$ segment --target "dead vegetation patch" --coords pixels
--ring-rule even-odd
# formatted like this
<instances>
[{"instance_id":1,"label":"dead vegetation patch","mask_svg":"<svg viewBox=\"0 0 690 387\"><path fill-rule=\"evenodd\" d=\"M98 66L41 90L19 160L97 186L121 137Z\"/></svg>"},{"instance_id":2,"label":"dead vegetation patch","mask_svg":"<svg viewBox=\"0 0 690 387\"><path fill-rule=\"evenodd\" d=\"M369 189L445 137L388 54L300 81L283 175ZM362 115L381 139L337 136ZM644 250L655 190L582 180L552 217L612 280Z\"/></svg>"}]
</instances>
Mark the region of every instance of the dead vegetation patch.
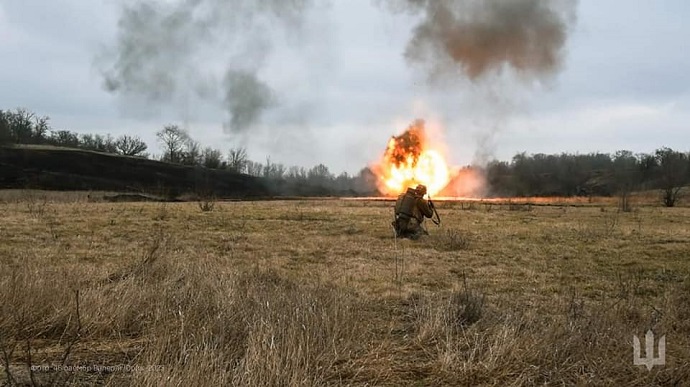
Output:
<instances>
[{"instance_id":1,"label":"dead vegetation patch","mask_svg":"<svg viewBox=\"0 0 690 387\"><path fill-rule=\"evenodd\" d=\"M575 207L533 206L531 212L495 207L490 211L468 211L459 206L439 208L444 224L419 241L394 241L390 227L390 206L331 201L290 204L283 202L236 202L204 213L191 203L104 203L47 201L42 211L40 196L21 201L6 201L0 248L4 270L0 270L0 376L7 384L218 385L682 385L690 376L690 271L685 261L690 233L690 208L660 209L636 205L634 213L617 212L614 202L601 213L599 207ZM648 329L667 338L666 364L650 370L632 364L632 335L643 336ZM34 370L29 365L91 365L140 367L138 371L63 372Z\"/></svg>"}]
</instances>

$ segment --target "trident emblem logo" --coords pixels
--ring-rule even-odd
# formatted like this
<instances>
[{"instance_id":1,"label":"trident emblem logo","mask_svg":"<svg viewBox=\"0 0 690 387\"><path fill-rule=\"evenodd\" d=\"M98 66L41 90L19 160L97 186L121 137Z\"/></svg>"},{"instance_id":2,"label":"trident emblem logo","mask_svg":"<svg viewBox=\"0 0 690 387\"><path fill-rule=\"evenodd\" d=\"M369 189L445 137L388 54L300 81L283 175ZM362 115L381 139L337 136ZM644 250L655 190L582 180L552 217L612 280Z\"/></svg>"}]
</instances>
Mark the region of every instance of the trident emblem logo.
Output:
<instances>
[{"instance_id":1,"label":"trident emblem logo","mask_svg":"<svg viewBox=\"0 0 690 387\"><path fill-rule=\"evenodd\" d=\"M634 358L634 365L645 365L649 371L655 365L665 365L665 335L659 339L658 350L658 357L654 358L654 335L652 331L648 330L645 336L645 357L641 359L640 340L636 335L633 336Z\"/></svg>"}]
</instances>

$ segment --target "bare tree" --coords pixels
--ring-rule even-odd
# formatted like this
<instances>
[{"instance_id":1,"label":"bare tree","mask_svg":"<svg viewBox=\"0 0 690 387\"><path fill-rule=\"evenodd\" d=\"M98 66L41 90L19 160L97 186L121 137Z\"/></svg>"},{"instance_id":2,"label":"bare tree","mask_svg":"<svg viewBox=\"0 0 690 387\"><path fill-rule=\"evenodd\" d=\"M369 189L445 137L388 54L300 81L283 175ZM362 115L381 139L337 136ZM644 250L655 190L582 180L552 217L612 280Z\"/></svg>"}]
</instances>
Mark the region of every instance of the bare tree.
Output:
<instances>
[{"instance_id":1,"label":"bare tree","mask_svg":"<svg viewBox=\"0 0 690 387\"><path fill-rule=\"evenodd\" d=\"M638 178L640 173L637 159L631 151L622 150L615 153L613 157L613 175L615 187L619 197L619 206L620 210L627 212L631 210L630 202L629 200L631 192L636 188L639 180Z\"/></svg>"},{"instance_id":2,"label":"bare tree","mask_svg":"<svg viewBox=\"0 0 690 387\"><path fill-rule=\"evenodd\" d=\"M182 155L182 163L188 165L201 165L203 162L203 157L201 148L200 144L196 141L188 138L185 144L185 149Z\"/></svg>"},{"instance_id":3,"label":"bare tree","mask_svg":"<svg viewBox=\"0 0 690 387\"><path fill-rule=\"evenodd\" d=\"M167 125L160 131L156 133L156 135L165 148L165 153L163 157L163 161L175 162L177 163L182 161L182 151L189 139L188 132L176 125Z\"/></svg>"},{"instance_id":4,"label":"bare tree","mask_svg":"<svg viewBox=\"0 0 690 387\"><path fill-rule=\"evenodd\" d=\"M47 115L42 117L35 117L34 120L35 120L33 129L32 134L32 138L34 143L39 144L44 143L47 139L50 128L49 121L50 119Z\"/></svg>"},{"instance_id":5,"label":"bare tree","mask_svg":"<svg viewBox=\"0 0 690 387\"><path fill-rule=\"evenodd\" d=\"M681 190L688 181L688 157L685 153L678 152L666 147L657 150L655 154L658 166L659 186L662 192L662 199L665 206L670 207L674 207L677 201L680 197Z\"/></svg>"},{"instance_id":6,"label":"bare tree","mask_svg":"<svg viewBox=\"0 0 690 387\"><path fill-rule=\"evenodd\" d=\"M112 138L109 134L104 137L104 136L98 134L94 135L88 134L83 134L79 136L80 143L79 147L83 149L107 153L121 153L118 149L118 140Z\"/></svg>"},{"instance_id":7,"label":"bare tree","mask_svg":"<svg viewBox=\"0 0 690 387\"><path fill-rule=\"evenodd\" d=\"M59 130L61 131L56 131L52 133L51 139L52 143L58 146L68 147L73 148L78 148L80 145L80 141L79 137L76 133L66 130Z\"/></svg>"},{"instance_id":8,"label":"bare tree","mask_svg":"<svg viewBox=\"0 0 690 387\"><path fill-rule=\"evenodd\" d=\"M284 178L287 168L284 164L279 164L281 163L275 164L276 163L272 164L271 172L271 176L274 178L280 179Z\"/></svg>"},{"instance_id":9,"label":"bare tree","mask_svg":"<svg viewBox=\"0 0 690 387\"><path fill-rule=\"evenodd\" d=\"M9 117L9 125L10 129L14 134L15 139L17 143L24 144L31 143L34 136L33 131L33 122L35 119L35 114L23 108L17 108L15 113L10 112Z\"/></svg>"},{"instance_id":10,"label":"bare tree","mask_svg":"<svg viewBox=\"0 0 690 387\"><path fill-rule=\"evenodd\" d=\"M307 178L309 183L315 185L327 186L334 180L334 176L324 164L320 164L313 167L309 170L307 174Z\"/></svg>"},{"instance_id":11,"label":"bare tree","mask_svg":"<svg viewBox=\"0 0 690 387\"><path fill-rule=\"evenodd\" d=\"M278 164L270 162L270 157L267 156L266 163L263 168L262 176L266 178L273 179L281 179L285 176L286 168L283 164Z\"/></svg>"},{"instance_id":12,"label":"bare tree","mask_svg":"<svg viewBox=\"0 0 690 387\"><path fill-rule=\"evenodd\" d=\"M145 142L138 137L134 136L122 135L116 140L114 144L118 153L122 155L131 156L137 156L141 154L148 149L148 147Z\"/></svg>"},{"instance_id":13,"label":"bare tree","mask_svg":"<svg viewBox=\"0 0 690 387\"><path fill-rule=\"evenodd\" d=\"M98 149L96 136L95 136L91 134L81 134L79 137L81 148L84 149L88 150L97 151Z\"/></svg>"},{"instance_id":14,"label":"bare tree","mask_svg":"<svg viewBox=\"0 0 690 387\"><path fill-rule=\"evenodd\" d=\"M10 142L12 138L12 134L10 128L8 120L8 111L7 113L1 110L0 111L0 144L4 144Z\"/></svg>"},{"instance_id":15,"label":"bare tree","mask_svg":"<svg viewBox=\"0 0 690 387\"><path fill-rule=\"evenodd\" d=\"M292 166L288 168L288 169L285 175L286 179L292 181L300 183L306 182L307 178L307 172L304 167Z\"/></svg>"},{"instance_id":16,"label":"bare tree","mask_svg":"<svg viewBox=\"0 0 690 387\"><path fill-rule=\"evenodd\" d=\"M640 177L641 183L643 184L642 189L644 190L653 188L654 179L658 169L658 164L657 159L655 154L641 153L637 155L638 162L638 166Z\"/></svg>"},{"instance_id":17,"label":"bare tree","mask_svg":"<svg viewBox=\"0 0 690 387\"><path fill-rule=\"evenodd\" d=\"M266 160L266 164L263 165L262 168L261 176L265 178L269 178L271 173L271 164L270 157L267 157Z\"/></svg>"},{"instance_id":18,"label":"bare tree","mask_svg":"<svg viewBox=\"0 0 690 387\"><path fill-rule=\"evenodd\" d=\"M252 176L262 177L264 171L264 167L261 163L248 160L246 163L246 173Z\"/></svg>"},{"instance_id":19,"label":"bare tree","mask_svg":"<svg viewBox=\"0 0 690 387\"><path fill-rule=\"evenodd\" d=\"M103 144L102 151L106 153L117 153L116 140L109 134L107 134L103 139Z\"/></svg>"},{"instance_id":20,"label":"bare tree","mask_svg":"<svg viewBox=\"0 0 690 387\"><path fill-rule=\"evenodd\" d=\"M9 142L13 142L21 144L40 144L46 142L50 129L48 116L39 117L26 109L19 108L14 111L0 111L0 141Z\"/></svg>"},{"instance_id":21,"label":"bare tree","mask_svg":"<svg viewBox=\"0 0 690 387\"><path fill-rule=\"evenodd\" d=\"M203 156L203 164L206 168L217 169L221 167L222 163L222 155L220 151L212 148L208 147L204 149L202 156Z\"/></svg>"},{"instance_id":22,"label":"bare tree","mask_svg":"<svg viewBox=\"0 0 690 387\"><path fill-rule=\"evenodd\" d=\"M237 173L243 173L247 172L248 160L246 149L242 147L230 149L228 156L227 165L230 170Z\"/></svg>"},{"instance_id":23,"label":"bare tree","mask_svg":"<svg viewBox=\"0 0 690 387\"><path fill-rule=\"evenodd\" d=\"M334 188L340 191L342 191L349 190L353 188L353 181L354 179L346 172L342 172L342 173L338 175L335 179L334 184Z\"/></svg>"}]
</instances>

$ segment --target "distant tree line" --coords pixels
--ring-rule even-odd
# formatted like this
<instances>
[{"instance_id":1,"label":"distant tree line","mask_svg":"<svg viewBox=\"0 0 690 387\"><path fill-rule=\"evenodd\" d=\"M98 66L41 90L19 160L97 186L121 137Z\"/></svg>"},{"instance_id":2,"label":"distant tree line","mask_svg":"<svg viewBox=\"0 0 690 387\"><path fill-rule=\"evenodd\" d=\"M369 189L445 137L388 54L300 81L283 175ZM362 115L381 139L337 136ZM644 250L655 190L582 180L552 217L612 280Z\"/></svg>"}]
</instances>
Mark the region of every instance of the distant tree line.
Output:
<instances>
[{"instance_id":1,"label":"distant tree line","mask_svg":"<svg viewBox=\"0 0 690 387\"><path fill-rule=\"evenodd\" d=\"M613 154L602 153L574 154L565 153L558 155L535 154L531 155L520 153L509 162L493 161L486 166L486 174L489 186L495 196L592 196L596 195L611 196L615 195L620 196L623 208L627 208L627 200L631 192L642 190L661 190L664 204L670 207L675 205L680 196L682 187L690 183L690 153L678 151L665 147L650 154L644 153L635 154L629 151L619 151Z\"/></svg>"},{"instance_id":2,"label":"distant tree line","mask_svg":"<svg viewBox=\"0 0 690 387\"><path fill-rule=\"evenodd\" d=\"M149 147L139 137L126 135L114 138L109 135L80 134L67 130L53 130L49 124L49 116L38 116L24 109L17 109L13 111L0 111L0 144L50 145L63 147L84 149L92 151L130 156L149 157L145 152Z\"/></svg>"},{"instance_id":3,"label":"distant tree line","mask_svg":"<svg viewBox=\"0 0 690 387\"><path fill-rule=\"evenodd\" d=\"M198 142L192 139L188 132L176 125L168 125L156 134L164 152L159 160L174 163L201 166L213 169L227 169L237 173L242 173L267 179L274 185L285 185L287 191L289 187L320 187L322 194L334 193L357 194L376 194L375 176L368 168L364 168L356 175L351 175L345 172L338 175L331 173L326 165L320 164L309 169L295 166L288 167L280 163L271 162L270 157L263 163L249 160L246 149L242 147L231 148L225 157L221 151L210 147L202 148ZM300 189L290 188L290 192L300 193ZM314 192L313 188L305 191Z\"/></svg>"},{"instance_id":4,"label":"distant tree line","mask_svg":"<svg viewBox=\"0 0 690 387\"><path fill-rule=\"evenodd\" d=\"M601 153L548 155L519 153L510 161L493 161L484 167L489 189L493 196L619 196L625 209L630 192L641 190L661 190L664 204L673 207L681 195L682 187L690 183L690 154L661 147L651 154L620 151L613 154ZM286 186L286 191L299 193L300 186L321 187L323 194L376 194L375 177L369 168L364 168L355 175L344 173L335 175L323 163L308 169L272 162L268 157L264 163L250 160L244 147L231 148L225 155L222 151L209 147L203 148L186 130L176 125L167 125L156 134L163 153L157 157L145 153L149 146L138 137L125 135L118 137L75 133L67 130L52 130L48 117L41 117L24 109L14 111L0 111L0 144L43 144L154 159L165 162L215 169L223 169L268 179L273 186ZM303 192L315 192L312 188Z\"/></svg>"},{"instance_id":5,"label":"distant tree line","mask_svg":"<svg viewBox=\"0 0 690 387\"><path fill-rule=\"evenodd\" d=\"M368 168L363 168L356 176L344 172L336 176L325 165L320 164L310 169L294 166L287 167L283 164L271 162L269 157L264 163L250 161L245 147L231 148L225 156L220 150L209 147L204 148L190 136L188 131L176 125L168 125L155 134L162 149L162 154L158 156L147 154L148 145L138 137L125 135L115 138L109 135L80 134L66 130L55 130L50 127L48 117L41 117L25 109L18 109L14 111L0 111L0 144L49 145L152 159L166 162L212 169L224 169L267 179L275 186L284 186L286 192L332 194L365 194L374 195L376 191L375 177ZM301 186L311 188L300 191Z\"/></svg>"}]
</instances>

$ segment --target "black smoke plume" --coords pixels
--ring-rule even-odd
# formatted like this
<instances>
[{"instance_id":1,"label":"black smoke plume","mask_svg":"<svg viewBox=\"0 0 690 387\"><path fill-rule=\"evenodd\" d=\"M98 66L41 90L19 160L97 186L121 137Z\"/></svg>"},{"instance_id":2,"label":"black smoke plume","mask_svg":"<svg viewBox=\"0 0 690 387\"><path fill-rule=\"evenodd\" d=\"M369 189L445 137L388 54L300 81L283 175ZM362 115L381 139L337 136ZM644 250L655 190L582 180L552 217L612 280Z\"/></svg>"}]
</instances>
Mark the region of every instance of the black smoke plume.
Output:
<instances>
[{"instance_id":1,"label":"black smoke plume","mask_svg":"<svg viewBox=\"0 0 690 387\"><path fill-rule=\"evenodd\" d=\"M462 73L472 80L477 80L488 73L508 67L516 71L520 76L537 78L555 73L560 69L569 27L578 1L569 0L390 0L389 5L396 10L403 10L421 16L421 20L414 29L405 51L405 58L412 63L421 65L428 70L431 80L443 75Z\"/></svg>"}]
</instances>

